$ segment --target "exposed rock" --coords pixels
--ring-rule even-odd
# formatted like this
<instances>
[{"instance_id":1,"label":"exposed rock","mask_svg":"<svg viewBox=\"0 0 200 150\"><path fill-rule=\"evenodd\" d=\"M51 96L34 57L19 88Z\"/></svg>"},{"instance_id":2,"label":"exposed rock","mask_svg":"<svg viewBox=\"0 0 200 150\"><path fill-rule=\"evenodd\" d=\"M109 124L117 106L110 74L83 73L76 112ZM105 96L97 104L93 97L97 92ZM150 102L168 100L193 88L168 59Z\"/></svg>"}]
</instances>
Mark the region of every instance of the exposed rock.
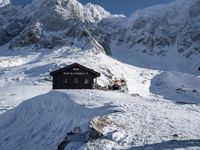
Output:
<instances>
[{"instance_id":1,"label":"exposed rock","mask_svg":"<svg viewBox=\"0 0 200 150\"><path fill-rule=\"evenodd\" d=\"M97 118L92 119L89 124L88 135L89 140L95 140L102 137L103 135L103 128L111 124L111 120L109 118L105 117L95 117Z\"/></svg>"},{"instance_id":2,"label":"exposed rock","mask_svg":"<svg viewBox=\"0 0 200 150\"><path fill-rule=\"evenodd\" d=\"M111 48L110 50L110 45L111 41L110 43L110 38L107 34L107 36L101 36L101 37L97 39L99 44L103 47L106 54L108 55L112 55Z\"/></svg>"},{"instance_id":3,"label":"exposed rock","mask_svg":"<svg viewBox=\"0 0 200 150\"><path fill-rule=\"evenodd\" d=\"M59 46L64 45L64 41L60 38L55 36L56 37L51 37L51 39L45 39L41 41L41 46L45 48L51 49L57 46Z\"/></svg>"},{"instance_id":4,"label":"exposed rock","mask_svg":"<svg viewBox=\"0 0 200 150\"><path fill-rule=\"evenodd\" d=\"M200 4L199 0L195 0L191 1L185 0L174 2L137 11L133 13L129 18L122 15L112 15L101 7L97 5L88 4L84 6L76 0L33 0L33 3L29 6L22 8L9 5L9 0L0 0L0 4L7 4L0 8L0 46L10 42L10 48L19 47L34 46L38 48L45 48L52 49L57 46L72 45L84 50L91 49L95 51L95 53L103 52L109 55L112 54L110 49L111 43L114 39L117 45L123 45L134 51L143 53L150 56L166 56L173 51L177 51L183 59L196 59L199 54L200 56L200 28L199 24L200 14L199 6ZM40 24L39 28L36 24Z\"/></svg>"},{"instance_id":5,"label":"exposed rock","mask_svg":"<svg viewBox=\"0 0 200 150\"><path fill-rule=\"evenodd\" d=\"M22 47L29 46L35 44L37 44L40 40L42 36L42 31L40 23L36 23L35 25L30 27L26 29L16 38L11 42L9 48L18 47Z\"/></svg>"},{"instance_id":6,"label":"exposed rock","mask_svg":"<svg viewBox=\"0 0 200 150\"><path fill-rule=\"evenodd\" d=\"M119 45L124 44L129 48L133 50L140 51L148 55L166 56L170 50L176 50L180 53L186 58L191 58L192 60L193 56L200 55L200 46L199 42L200 38L200 25L199 27L200 12L199 8L200 2L196 0L191 1L184 0L180 1L176 1L165 5L152 7L134 12L130 17L125 19L121 19L121 23L118 23L118 26L114 28L113 25L115 21L110 21L101 20L98 24L99 28L100 28L106 32L105 35L109 33L111 39L117 40L116 44Z\"/></svg>"},{"instance_id":7,"label":"exposed rock","mask_svg":"<svg viewBox=\"0 0 200 150\"><path fill-rule=\"evenodd\" d=\"M28 9L32 9L28 22L24 25L24 22L20 23L24 26L19 26L19 23L15 21L6 29L0 29L0 45L10 42L9 48L20 47L26 47L31 45L38 47L42 47L50 49L54 48L56 46L66 45L72 43L81 48L82 49L86 49L95 48L97 53L104 52L111 55L109 44L109 40L104 38L100 42L91 33L89 24L95 21L98 21L104 18L113 16L108 12L106 12L101 6L89 4L84 6L75 0L44 0L40 1L38 0L34 0L32 4L24 9L19 11L18 13L23 16L23 13L27 13ZM5 24L5 20L1 18L0 14L0 24Z\"/></svg>"},{"instance_id":8,"label":"exposed rock","mask_svg":"<svg viewBox=\"0 0 200 150\"><path fill-rule=\"evenodd\" d=\"M26 26L29 21L29 18L26 17L22 19L16 19L14 20L10 23L4 28L2 28L4 27L0 28L0 45L6 44L8 42L15 37L21 32L23 31L23 30Z\"/></svg>"},{"instance_id":9,"label":"exposed rock","mask_svg":"<svg viewBox=\"0 0 200 150\"><path fill-rule=\"evenodd\" d=\"M2 18L0 18L0 26L3 26L5 24L5 20Z\"/></svg>"}]
</instances>

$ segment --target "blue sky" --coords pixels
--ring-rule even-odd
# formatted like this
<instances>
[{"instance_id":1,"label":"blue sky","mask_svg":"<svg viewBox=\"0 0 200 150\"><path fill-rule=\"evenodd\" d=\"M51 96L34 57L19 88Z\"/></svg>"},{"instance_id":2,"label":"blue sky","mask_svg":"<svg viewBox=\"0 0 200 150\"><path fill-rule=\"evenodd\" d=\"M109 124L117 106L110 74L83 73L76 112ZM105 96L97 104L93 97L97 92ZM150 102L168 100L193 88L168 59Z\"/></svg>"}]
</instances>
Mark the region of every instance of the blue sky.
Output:
<instances>
[{"instance_id":1,"label":"blue sky","mask_svg":"<svg viewBox=\"0 0 200 150\"><path fill-rule=\"evenodd\" d=\"M167 3L172 1L174 0L78 0L82 3L85 4L89 2L90 2L94 4L98 4L104 7L104 8L112 13L121 13L126 15L129 16L133 11L147 7L157 4ZM32 0L11 0L14 5L25 4L31 3Z\"/></svg>"}]
</instances>

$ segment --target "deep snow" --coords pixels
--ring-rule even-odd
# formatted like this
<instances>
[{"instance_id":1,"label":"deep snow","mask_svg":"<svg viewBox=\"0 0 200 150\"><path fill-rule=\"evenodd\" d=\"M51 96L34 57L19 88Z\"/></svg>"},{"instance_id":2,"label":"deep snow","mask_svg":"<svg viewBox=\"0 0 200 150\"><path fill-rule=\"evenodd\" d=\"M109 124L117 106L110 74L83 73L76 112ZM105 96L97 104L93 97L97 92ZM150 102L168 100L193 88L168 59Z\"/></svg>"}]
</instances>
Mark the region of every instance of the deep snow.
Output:
<instances>
[{"instance_id":1,"label":"deep snow","mask_svg":"<svg viewBox=\"0 0 200 150\"><path fill-rule=\"evenodd\" d=\"M63 140L67 133L75 127L80 127L83 133L87 131L87 127L90 120L96 116L105 115L109 117L114 123L104 129L104 138L95 142L83 143L77 149L85 149L83 148L96 149L139 149L148 148L148 144L153 150L156 143L160 143L156 146L164 148L166 147L165 143L176 140L171 148L178 148L184 146L180 143L186 141L191 141L191 143L187 144L187 148L194 148L200 146L198 141L195 145L192 141L200 138L199 133L200 115L199 106L191 105L177 105L171 102L164 102L160 100L146 99L129 95L124 93L108 91L84 90L65 90L61 91L52 91L27 100L14 109L8 111L0 116L0 136L2 137L0 140L0 149L9 150L15 149L18 150L33 149L54 150L62 140ZM76 145L76 142L69 145L71 147Z\"/></svg>"},{"instance_id":2,"label":"deep snow","mask_svg":"<svg viewBox=\"0 0 200 150\"><path fill-rule=\"evenodd\" d=\"M26 101L21 104L16 108L5 113L1 115L0 120L1 120L0 127L0 136L2 137L0 141L0 149L9 150L17 149L15 150L29 149L33 150L37 149L50 150L56 149L58 145L64 138L67 134L73 127L80 126L83 132L87 130L87 125L89 120L96 116L103 115L109 113L109 107L112 113L111 106L103 106L98 108L92 107L91 108L87 107L82 104L78 104L75 99L82 98L77 96L77 94L71 95L73 96L54 91L56 92L51 92L41 95L35 97ZM84 100L87 101L87 99Z\"/></svg>"},{"instance_id":3,"label":"deep snow","mask_svg":"<svg viewBox=\"0 0 200 150\"><path fill-rule=\"evenodd\" d=\"M65 149L101 149L142 149L146 148L155 149L165 148L169 144L174 148L180 148L191 147L191 149L198 149L199 143L196 139L199 139L199 131L200 117L199 106L190 104L182 105L174 103L174 101L190 103L199 103L199 77L185 73L170 71L166 72L137 67L129 64L122 63L124 55L118 55L117 60L102 53L94 54L93 50L82 51L75 47L71 47L70 52L68 46L51 51L43 49L41 50L34 50L29 48L22 51L9 51L5 49L1 51L3 59L22 59L23 63L12 61L14 65L7 64L3 61L4 65L0 70L1 87L0 88L0 114L0 132L1 138L0 143L0 149L10 150L14 148L17 149L56 149L57 145L61 142L66 135L73 127L79 126L86 132L89 120L100 115L106 115L115 123L105 128L105 137L94 142L82 143L78 143L78 148L73 142ZM124 76L128 82L129 93L125 93L108 91L85 90L51 91L52 85L49 76L50 71L74 62L78 60L82 64L92 68L102 73L102 76L98 79L98 83L102 85L108 85L108 73L107 68L116 77ZM179 88L183 88L187 92L175 91ZM191 89L196 89L196 92L192 92ZM131 56L126 58L131 59Z\"/></svg>"}]
</instances>

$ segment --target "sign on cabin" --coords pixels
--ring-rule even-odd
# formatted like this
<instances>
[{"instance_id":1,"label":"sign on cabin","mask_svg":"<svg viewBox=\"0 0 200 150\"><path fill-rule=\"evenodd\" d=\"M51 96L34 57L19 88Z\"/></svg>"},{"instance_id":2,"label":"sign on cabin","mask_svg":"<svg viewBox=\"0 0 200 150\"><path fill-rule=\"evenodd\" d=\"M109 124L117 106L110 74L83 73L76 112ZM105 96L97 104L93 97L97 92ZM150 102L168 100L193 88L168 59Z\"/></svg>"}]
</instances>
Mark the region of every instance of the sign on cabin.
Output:
<instances>
[{"instance_id":1,"label":"sign on cabin","mask_svg":"<svg viewBox=\"0 0 200 150\"><path fill-rule=\"evenodd\" d=\"M95 84L94 79L100 76L100 73L97 72L93 70L81 65L77 63L75 63L70 65L55 71L51 72L50 75L53 76L53 89L92 89L96 83Z\"/></svg>"}]
</instances>

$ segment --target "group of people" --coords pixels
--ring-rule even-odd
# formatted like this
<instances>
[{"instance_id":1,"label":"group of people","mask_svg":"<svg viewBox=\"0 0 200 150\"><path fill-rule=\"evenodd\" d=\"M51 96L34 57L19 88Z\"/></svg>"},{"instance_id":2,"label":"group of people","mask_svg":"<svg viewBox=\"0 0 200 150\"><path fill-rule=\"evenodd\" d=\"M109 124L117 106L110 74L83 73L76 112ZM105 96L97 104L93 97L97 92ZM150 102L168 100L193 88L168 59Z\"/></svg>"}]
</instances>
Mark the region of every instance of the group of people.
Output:
<instances>
[{"instance_id":1,"label":"group of people","mask_svg":"<svg viewBox=\"0 0 200 150\"><path fill-rule=\"evenodd\" d=\"M112 80L110 85L107 87L111 90L120 90L124 92L128 91L127 84L126 85L126 80L123 78L120 79L114 78L114 80Z\"/></svg>"}]
</instances>

